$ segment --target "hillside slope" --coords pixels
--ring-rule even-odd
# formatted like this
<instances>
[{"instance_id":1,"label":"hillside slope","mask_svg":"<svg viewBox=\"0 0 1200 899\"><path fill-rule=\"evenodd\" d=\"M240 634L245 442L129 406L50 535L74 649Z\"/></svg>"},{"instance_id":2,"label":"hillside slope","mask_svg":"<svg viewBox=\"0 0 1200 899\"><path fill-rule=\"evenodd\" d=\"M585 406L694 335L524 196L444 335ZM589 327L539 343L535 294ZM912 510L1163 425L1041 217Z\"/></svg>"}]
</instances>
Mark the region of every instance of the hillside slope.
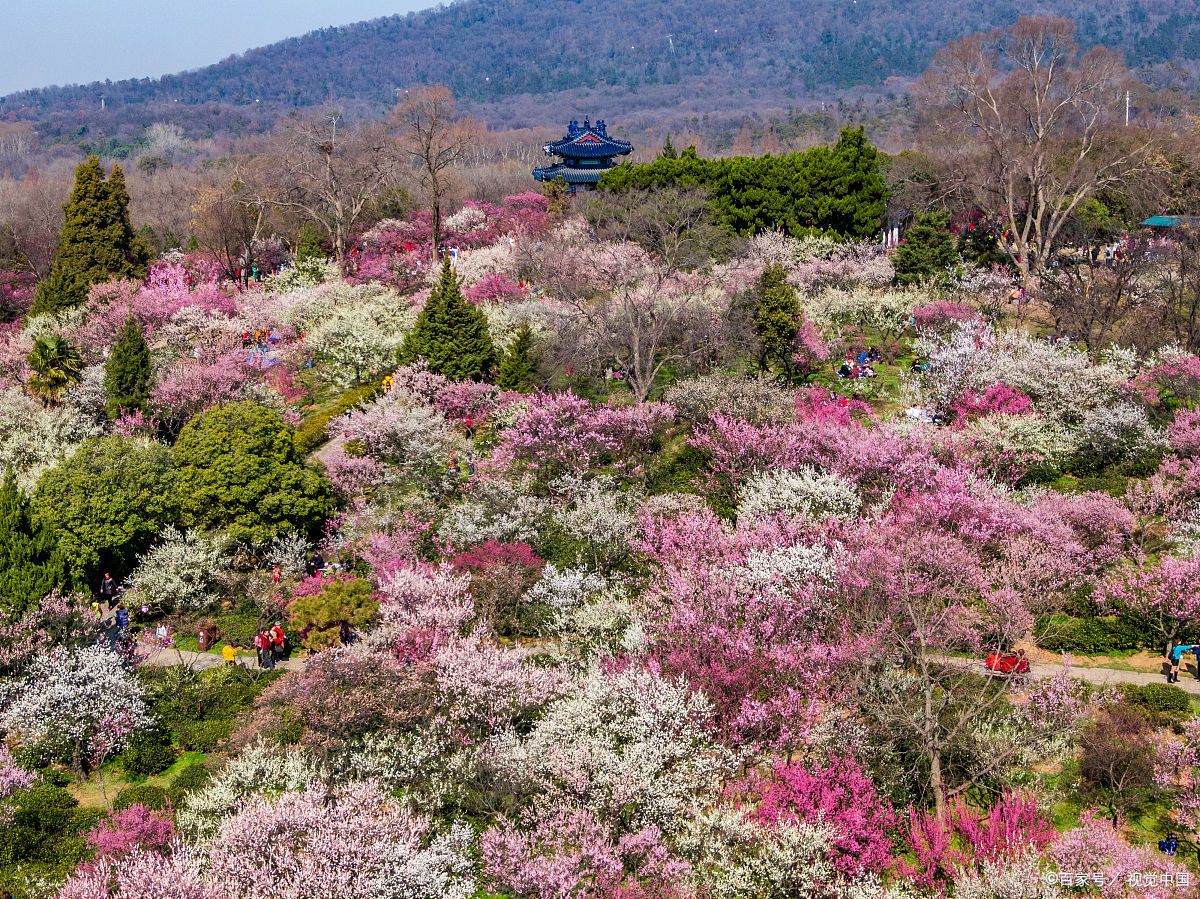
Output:
<instances>
[{"instance_id":1,"label":"hillside slope","mask_svg":"<svg viewBox=\"0 0 1200 899\"><path fill-rule=\"evenodd\" d=\"M463 97L491 107L510 98L598 87L639 94L626 108L670 105L683 98L701 101L737 91L799 99L834 90L882 84L889 76L917 74L944 42L975 30L1012 23L1019 14L1054 12L1077 20L1083 41L1121 46L1134 66L1200 60L1200 14L1191 0L1117 0L1102 10L1081 0L1000 0L985 4L947 4L942 0L651 0L560 0L552 6L532 0L463 0L437 9L322 30L251 51L199 70L160 78L27 91L0 100L0 115L36 117L95 108L102 93L109 108L132 104L217 104L304 107L350 100L379 104L391 102L397 89L421 83L446 83Z\"/></svg>"}]
</instances>

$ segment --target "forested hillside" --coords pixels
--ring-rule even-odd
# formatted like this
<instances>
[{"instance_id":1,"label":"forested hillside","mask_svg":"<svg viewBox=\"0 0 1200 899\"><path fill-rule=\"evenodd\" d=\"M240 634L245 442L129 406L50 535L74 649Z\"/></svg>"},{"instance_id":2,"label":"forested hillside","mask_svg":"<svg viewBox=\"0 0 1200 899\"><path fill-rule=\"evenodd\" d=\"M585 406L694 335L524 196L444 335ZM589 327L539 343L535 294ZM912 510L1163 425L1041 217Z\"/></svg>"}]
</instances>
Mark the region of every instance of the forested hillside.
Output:
<instances>
[{"instance_id":1,"label":"forested hillside","mask_svg":"<svg viewBox=\"0 0 1200 899\"><path fill-rule=\"evenodd\" d=\"M946 4L937 0L786 0L775 2L728 0L651 0L633 5L627 0L564 0L552 6L527 0L466 0L428 11L327 29L247 52L204 69L167 77L23 92L0 101L0 115L43 118L60 115L76 123L82 111L95 116L102 93L109 112L128 106L224 103L232 106L303 107L352 99L377 104L392 103L396 90L423 83L445 83L461 97L494 107L518 97L601 87L622 109L669 107L681 99L720 107L732 95L758 102L800 99L840 89L882 85L889 76L911 76L922 70L935 50L949 40L977 30L1010 24L1020 14L1056 13L1076 20L1081 41L1122 47L1134 67L1173 61L1185 73L1200 56L1200 19L1193 2L1124 0L1103 7L1077 0L1045 0L1033 3Z\"/></svg>"}]
</instances>

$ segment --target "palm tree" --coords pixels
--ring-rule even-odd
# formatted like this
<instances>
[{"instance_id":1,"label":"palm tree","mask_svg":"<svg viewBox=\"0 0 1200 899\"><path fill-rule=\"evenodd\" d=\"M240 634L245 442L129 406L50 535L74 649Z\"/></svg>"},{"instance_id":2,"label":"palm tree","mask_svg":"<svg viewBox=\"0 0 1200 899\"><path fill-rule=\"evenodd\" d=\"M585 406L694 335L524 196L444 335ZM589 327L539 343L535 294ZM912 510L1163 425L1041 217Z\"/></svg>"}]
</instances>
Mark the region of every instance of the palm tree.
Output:
<instances>
[{"instance_id":1,"label":"palm tree","mask_svg":"<svg viewBox=\"0 0 1200 899\"><path fill-rule=\"evenodd\" d=\"M36 340L28 358L29 365L34 372L29 378L26 385L30 395L47 405L58 402L65 390L80 380L83 363L78 351L63 338L55 335L43 335Z\"/></svg>"}]
</instances>

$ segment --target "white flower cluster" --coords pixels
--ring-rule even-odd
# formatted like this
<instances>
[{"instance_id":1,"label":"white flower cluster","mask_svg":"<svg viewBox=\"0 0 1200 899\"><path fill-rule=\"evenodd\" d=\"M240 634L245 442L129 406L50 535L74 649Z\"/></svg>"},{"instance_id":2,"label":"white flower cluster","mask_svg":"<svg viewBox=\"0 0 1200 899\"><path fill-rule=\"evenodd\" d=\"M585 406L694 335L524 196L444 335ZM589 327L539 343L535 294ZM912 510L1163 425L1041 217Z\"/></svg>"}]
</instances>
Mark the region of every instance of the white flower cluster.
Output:
<instances>
[{"instance_id":1,"label":"white flower cluster","mask_svg":"<svg viewBox=\"0 0 1200 899\"><path fill-rule=\"evenodd\" d=\"M803 517L814 520L829 518L851 519L858 514L861 504L854 484L847 479L836 474L823 472L811 466L805 466L792 471L773 471L756 474L740 488L737 509L738 521L751 521L764 519L780 514Z\"/></svg>"},{"instance_id":2,"label":"white flower cluster","mask_svg":"<svg viewBox=\"0 0 1200 899\"><path fill-rule=\"evenodd\" d=\"M245 802L262 793L269 794L303 789L310 782L319 779L320 773L306 754L300 751L278 752L260 745L251 747L228 762L215 778L201 790L189 793L184 805L178 812L177 821L181 831L190 837L202 841L215 836L224 818L238 810Z\"/></svg>"},{"instance_id":3,"label":"white flower cluster","mask_svg":"<svg viewBox=\"0 0 1200 899\"><path fill-rule=\"evenodd\" d=\"M150 722L139 681L126 668L120 656L106 646L96 645L77 649L59 647L35 657L23 678L5 683L0 689L0 727L30 742L46 741L86 748L104 720L123 715L135 729ZM108 746L110 751L119 751L122 743L118 740Z\"/></svg>"},{"instance_id":4,"label":"white flower cluster","mask_svg":"<svg viewBox=\"0 0 1200 899\"><path fill-rule=\"evenodd\" d=\"M265 554L265 560L270 566L278 565L283 575L298 575L304 572L312 547L310 541L300 533L292 533L276 536L267 547Z\"/></svg>"},{"instance_id":5,"label":"white flower cluster","mask_svg":"<svg viewBox=\"0 0 1200 899\"><path fill-rule=\"evenodd\" d=\"M224 559L219 547L211 539L192 531L181 531L169 525L162 534L160 542L140 557L131 578L132 587L138 592L140 601L158 611L170 611L181 609L199 612L206 610L216 599L215 587L218 573L223 567Z\"/></svg>"},{"instance_id":6,"label":"white flower cluster","mask_svg":"<svg viewBox=\"0 0 1200 899\"><path fill-rule=\"evenodd\" d=\"M286 293L326 283L339 281L341 274L336 263L331 259L323 259L311 257L306 259L299 259L266 279L266 286L268 290L282 293Z\"/></svg>"},{"instance_id":7,"label":"white flower cluster","mask_svg":"<svg viewBox=\"0 0 1200 899\"><path fill-rule=\"evenodd\" d=\"M21 488L30 491L45 470L72 453L81 441L100 433L96 422L71 405L44 407L17 390L0 391L0 472L11 467Z\"/></svg>"},{"instance_id":8,"label":"white flower cluster","mask_svg":"<svg viewBox=\"0 0 1200 899\"><path fill-rule=\"evenodd\" d=\"M831 584L837 573L837 557L824 546L795 544L766 550L755 549L748 552L743 563L730 568L729 573L741 583L755 589L771 588L790 593L816 583Z\"/></svg>"},{"instance_id":9,"label":"white flower cluster","mask_svg":"<svg viewBox=\"0 0 1200 899\"><path fill-rule=\"evenodd\" d=\"M503 542L527 542L535 540L550 511L547 501L532 495L520 485L502 481L488 480L479 483L471 492L471 498L450 508L436 529L438 537L456 547L462 547L492 540Z\"/></svg>"},{"instance_id":10,"label":"white flower cluster","mask_svg":"<svg viewBox=\"0 0 1200 899\"><path fill-rule=\"evenodd\" d=\"M380 461L395 464L403 475L427 487L438 486L444 478L449 452L460 448L461 441L440 412L419 402L404 390L394 389L351 415L350 419L338 419L330 424L331 431L342 430L348 440L360 442L368 455Z\"/></svg>"},{"instance_id":11,"label":"white flower cluster","mask_svg":"<svg viewBox=\"0 0 1200 899\"><path fill-rule=\"evenodd\" d=\"M524 741L511 731L493 739L491 764L512 781L541 787L550 801L582 805L605 819L626 819L634 829L651 825L672 834L715 798L731 759L710 740L702 722L711 709L705 696L690 691L685 682L669 682L652 673L633 667L615 675L592 670L575 692L552 703Z\"/></svg>"},{"instance_id":12,"label":"white flower cluster","mask_svg":"<svg viewBox=\"0 0 1200 899\"><path fill-rule=\"evenodd\" d=\"M416 321L416 312L394 292L377 289L354 305L336 308L312 328L307 337L307 344L317 355L321 363L321 375L337 386L344 387L376 377L394 367L397 351Z\"/></svg>"},{"instance_id":13,"label":"white flower cluster","mask_svg":"<svg viewBox=\"0 0 1200 899\"><path fill-rule=\"evenodd\" d=\"M768 379L738 377L722 374L710 374L682 381L669 388L664 398L667 403L674 407L678 418L691 423L701 422L717 412L756 423L790 420L794 413L794 397L792 392Z\"/></svg>"},{"instance_id":14,"label":"white flower cluster","mask_svg":"<svg viewBox=\"0 0 1200 899\"><path fill-rule=\"evenodd\" d=\"M632 489L623 491L616 489L614 478L601 476L588 480L580 476L557 479L551 486L552 490L566 497L567 502L555 512L554 518L567 535L588 545L591 550L593 565L610 565L629 554L631 537L637 532L636 511L641 499L640 492Z\"/></svg>"},{"instance_id":15,"label":"white flower cluster","mask_svg":"<svg viewBox=\"0 0 1200 899\"><path fill-rule=\"evenodd\" d=\"M848 326L893 335L901 333L909 324L913 309L931 298L927 295L912 291L858 289L828 289L807 300L808 315L823 331L834 332L844 326Z\"/></svg>"},{"instance_id":16,"label":"white flower cluster","mask_svg":"<svg viewBox=\"0 0 1200 899\"><path fill-rule=\"evenodd\" d=\"M1085 412L1078 429L1076 452L1081 459L1097 468L1116 463L1136 463L1162 454L1168 448L1165 436L1151 425L1145 407L1125 402L1118 402L1113 404L1098 406Z\"/></svg>"}]
</instances>

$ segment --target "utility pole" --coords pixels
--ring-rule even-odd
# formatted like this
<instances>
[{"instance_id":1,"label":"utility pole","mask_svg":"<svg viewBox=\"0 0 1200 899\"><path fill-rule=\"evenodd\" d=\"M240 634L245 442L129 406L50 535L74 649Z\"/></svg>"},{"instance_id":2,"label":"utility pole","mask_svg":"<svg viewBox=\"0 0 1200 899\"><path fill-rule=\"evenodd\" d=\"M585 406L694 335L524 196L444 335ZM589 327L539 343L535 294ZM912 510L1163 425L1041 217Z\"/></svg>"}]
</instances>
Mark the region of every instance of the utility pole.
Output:
<instances>
[{"instance_id":1,"label":"utility pole","mask_svg":"<svg viewBox=\"0 0 1200 899\"><path fill-rule=\"evenodd\" d=\"M1125 124L1127 128L1130 123L1130 108L1131 97L1129 89L1127 90L1125 100Z\"/></svg>"}]
</instances>

